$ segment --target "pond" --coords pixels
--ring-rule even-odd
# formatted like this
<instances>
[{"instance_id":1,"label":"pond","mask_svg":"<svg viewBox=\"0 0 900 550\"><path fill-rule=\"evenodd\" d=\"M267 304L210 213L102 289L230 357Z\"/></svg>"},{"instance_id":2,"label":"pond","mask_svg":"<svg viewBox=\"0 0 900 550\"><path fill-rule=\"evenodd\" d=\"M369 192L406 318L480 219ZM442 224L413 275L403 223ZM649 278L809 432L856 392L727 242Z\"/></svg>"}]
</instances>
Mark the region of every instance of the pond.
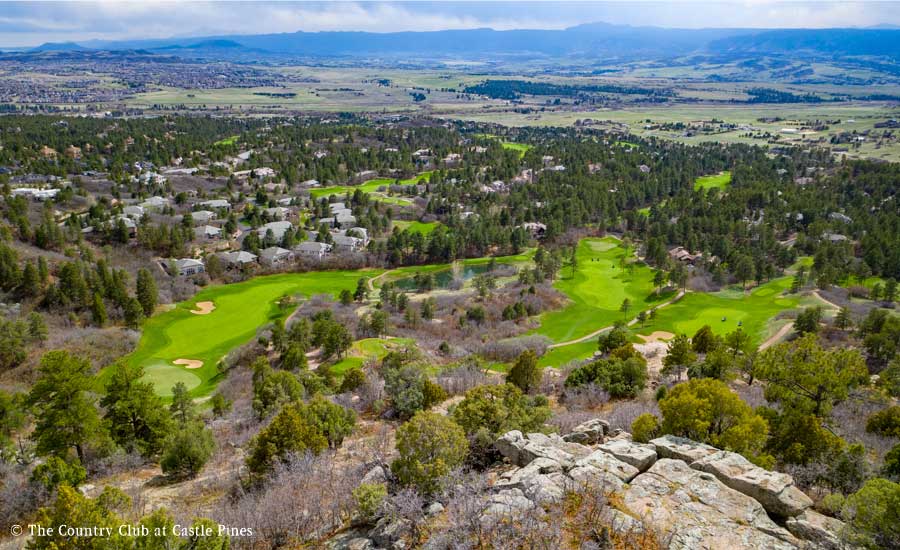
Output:
<instances>
[{"instance_id":1,"label":"pond","mask_svg":"<svg viewBox=\"0 0 900 550\"><path fill-rule=\"evenodd\" d=\"M454 277L453 270L449 268L448 269L432 272L431 274L434 280L434 289L446 289L450 287ZM459 277L464 281L470 280L477 275L488 271L488 264L463 265L459 269ZM393 282L394 287L407 291L416 291L418 287L416 276L402 278Z\"/></svg>"}]
</instances>

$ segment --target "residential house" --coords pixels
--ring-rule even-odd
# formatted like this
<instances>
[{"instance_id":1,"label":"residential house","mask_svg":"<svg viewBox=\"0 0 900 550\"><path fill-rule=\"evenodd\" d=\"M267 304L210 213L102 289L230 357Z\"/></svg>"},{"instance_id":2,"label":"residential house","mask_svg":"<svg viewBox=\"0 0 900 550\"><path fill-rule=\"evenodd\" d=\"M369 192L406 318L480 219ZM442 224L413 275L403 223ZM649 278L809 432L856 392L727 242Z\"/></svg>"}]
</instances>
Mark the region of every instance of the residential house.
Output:
<instances>
[{"instance_id":1,"label":"residential house","mask_svg":"<svg viewBox=\"0 0 900 550\"><path fill-rule=\"evenodd\" d=\"M27 188L14 188L12 191L13 196L24 196L36 201L52 200L59 193L60 189L49 189Z\"/></svg>"},{"instance_id":2,"label":"residential house","mask_svg":"<svg viewBox=\"0 0 900 550\"><path fill-rule=\"evenodd\" d=\"M338 253L354 253L364 249L363 240L359 238L345 235L334 235L333 237L334 247Z\"/></svg>"},{"instance_id":3,"label":"residential house","mask_svg":"<svg viewBox=\"0 0 900 550\"><path fill-rule=\"evenodd\" d=\"M207 225L203 225L194 229L195 238L202 240L219 240L222 236L222 229L214 226Z\"/></svg>"},{"instance_id":4,"label":"residential house","mask_svg":"<svg viewBox=\"0 0 900 550\"><path fill-rule=\"evenodd\" d=\"M321 260L331 252L332 246L327 243L323 243L311 241L305 241L294 247L294 251L301 257L309 259Z\"/></svg>"},{"instance_id":5,"label":"residential house","mask_svg":"<svg viewBox=\"0 0 900 550\"><path fill-rule=\"evenodd\" d=\"M269 231L271 230L274 237L277 242L281 242L285 234L289 229L293 229L292 223L288 221L274 221L261 226L256 230L260 239L264 239Z\"/></svg>"},{"instance_id":6,"label":"residential house","mask_svg":"<svg viewBox=\"0 0 900 550\"><path fill-rule=\"evenodd\" d=\"M357 238L362 240L363 246L367 246L369 243L369 238L368 233L366 228L362 227L353 227L355 228L336 230L332 235L348 236Z\"/></svg>"},{"instance_id":7,"label":"residential house","mask_svg":"<svg viewBox=\"0 0 900 550\"><path fill-rule=\"evenodd\" d=\"M230 210L231 206L230 201L223 199L213 199L205 201L199 203L200 206L213 210L217 210L222 209Z\"/></svg>"},{"instance_id":8,"label":"residential house","mask_svg":"<svg viewBox=\"0 0 900 550\"><path fill-rule=\"evenodd\" d=\"M199 260L190 258L185 258L181 259L173 259L170 264L174 266L175 273L181 277L196 275L205 271L205 267L203 262Z\"/></svg>"},{"instance_id":9,"label":"residential house","mask_svg":"<svg viewBox=\"0 0 900 550\"><path fill-rule=\"evenodd\" d=\"M219 256L226 267L241 267L245 265L256 263L258 257L254 254L246 251L240 250L242 251L236 251L221 253Z\"/></svg>"},{"instance_id":10,"label":"residential house","mask_svg":"<svg viewBox=\"0 0 900 550\"><path fill-rule=\"evenodd\" d=\"M538 222L527 222L522 224L522 228L529 232L532 238L540 239L544 237L546 232L547 227L546 224Z\"/></svg>"},{"instance_id":11,"label":"residential house","mask_svg":"<svg viewBox=\"0 0 900 550\"><path fill-rule=\"evenodd\" d=\"M113 219L113 227L115 227L121 222L125 227L130 238L136 237L137 233L137 226L134 220L124 215L120 215Z\"/></svg>"},{"instance_id":12,"label":"residential house","mask_svg":"<svg viewBox=\"0 0 900 550\"><path fill-rule=\"evenodd\" d=\"M208 210L201 210L189 213L191 217L195 223L199 223L206 224L212 220L216 218L216 213Z\"/></svg>"},{"instance_id":13,"label":"residential house","mask_svg":"<svg viewBox=\"0 0 900 550\"><path fill-rule=\"evenodd\" d=\"M144 210L159 210L164 208L169 205L169 199L158 196L154 196L139 204Z\"/></svg>"},{"instance_id":14,"label":"residential house","mask_svg":"<svg viewBox=\"0 0 900 550\"><path fill-rule=\"evenodd\" d=\"M295 257L292 251L277 246L273 246L260 251L259 260L263 265L272 266L280 265L291 261Z\"/></svg>"},{"instance_id":15,"label":"residential house","mask_svg":"<svg viewBox=\"0 0 900 550\"><path fill-rule=\"evenodd\" d=\"M668 253L671 258L677 261L693 265L697 260L702 259L703 255L702 253L692 254L681 245L670 250Z\"/></svg>"},{"instance_id":16,"label":"residential house","mask_svg":"<svg viewBox=\"0 0 900 550\"><path fill-rule=\"evenodd\" d=\"M141 206L137 205L131 205L123 207L123 214L128 217L132 219L139 219L143 217L145 211Z\"/></svg>"},{"instance_id":17,"label":"residential house","mask_svg":"<svg viewBox=\"0 0 900 550\"><path fill-rule=\"evenodd\" d=\"M265 214L270 218L276 220L285 220L290 215L290 211L288 208L280 207L272 207L264 210Z\"/></svg>"},{"instance_id":18,"label":"residential house","mask_svg":"<svg viewBox=\"0 0 900 550\"><path fill-rule=\"evenodd\" d=\"M321 187L321 185L318 181L314 179L310 179L300 183L300 187L305 188L314 188Z\"/></svg>"}]
</instances>

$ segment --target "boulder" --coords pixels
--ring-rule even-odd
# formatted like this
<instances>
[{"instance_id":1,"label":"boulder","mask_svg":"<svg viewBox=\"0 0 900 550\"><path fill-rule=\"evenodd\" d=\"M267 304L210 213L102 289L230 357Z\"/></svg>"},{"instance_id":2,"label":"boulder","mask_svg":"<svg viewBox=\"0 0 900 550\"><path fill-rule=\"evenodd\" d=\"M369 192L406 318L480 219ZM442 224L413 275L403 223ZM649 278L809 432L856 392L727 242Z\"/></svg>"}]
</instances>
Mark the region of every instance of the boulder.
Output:
<instances>
[{"instance_id":1,"label":"boulder","mask_svg":"<svg viewBox=\"0 0 900 550\"><path fill-rule=\"evenodd\" d=\"M395 547L398 543L402 543L403 538L411 532L412 525L410 521L405 519L399 518L383 517L377 522L375 526L369 533L369 537L378 547L389 548Z\"/></svg>"},{"instance_id":2,"label":"boulder","mask_svg":"<svg viewBox=\"0 0 900 550\"><path fill-rule=\"evenodd\" d=\"M610 426L608 422L602 419L597 418L585 422L577 426L568 434L562 438L567 442L572 442L584 445L590 445L602 442L605 435L609 433Z\"/></svg>"},{"instance_id":3,"label":"boulder","mask_svg":"<svg viewBox=\"0 0 900 550\"><path fill-rule=\"evenodd\" d=\"M430 517L440 514L444 511L444 506L439 502L434 502L429 505L425 510L426 515Z\"/></svg>"},{"instance_id":4,"label":"boulder","mask_svg":"<svg viewBox=\"0 0 900 550\"><path fill-rule=\"evenodd\" d=\"M494 442L494 446L499 453L509 460L510 463L519 465L520 461L520 454L527 443L527 441L521 431L514 430L504 434Z\"/></svg>"},{"instance_id":5,"label":"boulder","mask_svg":"<svg viewBox=\"0 0 900 550\"><path fill-rule=\"evenodd\" d=\"M771 520L759 502L750 497L728 487L711 474L692 469L684 461L660 458L648 471L637 476L622 492L623 505L634 515L642 518L646 524L670 537L669 548L678 549L764 548L774 550L791 550L801 547L802 542Z\"/></svg>"},{"instance_id":6,"label":"boulder","mask_svg":"<svg viewBox=\"0 0 900 550\"><path fill-rule=\"evenodd\" d=\"M654 445L635 443L626 439L618 439L608 441L600 445L598 449L610 454L619 460L636 468L641 472L645 471L653 465L657 459L656 449Z\"/></svg>"},{"instance_id":7,"label":"boulder","mask_svg":"<svg viewBox=\"0 0 900 550\"><path fill-rule=\"evenodd\" d=\"M530 500L539 504L547 504L561 501L565 495L567 479L562 473L563 468L558 462L544 457L539 457L524 467L505 472L493 486L493 490L506 491L512 489L520 490Z\"/></svg>"},{"instance_id":8,"label":"boulder","mask_svg":"<svg viewBox=\"0 0 900 550\"><path fill-rule=\"evenodd\" d=\"M524 467L537 458L547 458L557 462L565 468L570 468L576 457L589 454L590 450L585 446L565 441L557 435L550 436L539 433L532 433L525 436L519 431L511 431L500 437L495 443L495 448L513 464Z\"/></svg>"},{"instance_id":9,"label":"boulder","mask_svg":"<svg viewBox=\"0 0 900 550\"><path fill-rule=\"evenodd\" d=\"M531 510L534 506L533 502L525 497L524 493L519 489L508 489L490 496L483 511L481 520L484 525L488 526L493 525L505 518Z\"/></svg>"},{"instance_id":10,"label":"boulder","mask_svg":"<svg viewBox=\"0 0 900 550\"><path fill-rule=\"evenodd\" d=\"M383 466L379 465L374 465L364 476L360 482L364 484L370 484L385 483L388 481L388 477Z\"/></svg>"},{"instance_id":11,"label":"boulder","mask_svg":"<svg viewBox=\"0 0 900 550\"><path fill-rule=\"evenodd\" d=\"M654 445L659 458L665 458L681 460L690 464L696 460L705 456L718 452L718 449L711 446L684 438L670 435L666 435L650 441L650 444Z\"/></svg>"},{"instance_id":12,"label":"boulder","mask_svg":"<svg viewBox=\"0 0 900 550\"><path fill-rule=\"evenodd\" d=\"M844 527L844 522L818 513L810 509L794 517L787 519L786 524L787 529L797 537L811 542L818 548L825 550L841 550L845 546L841 543L840 534Z\"/></svg>"},{"instance_id":13,"label":"boulder","mask_svg":"<svg viewBox=\"0 0 900 550\"><path fill-rule=\"evenodd\" d=\"M726 451L719 451L698 459L691 464L692 468L713 474L726 485L759 501L770 514L781 517L791 517L796 516L813 505L812 500L793 484L792 476L782 473L769 471L755 465L740 454Z\"/></svg>"},{"instance_id":14,"label":"boulder","mask_svg":"<svg viewBox=\"0 0 900 550\"><path fill-rule=\"evenodd\" d=\"M622 461L602 450L597 450L587 456L576 461L574 467L587 466L591 466L614 476L627 483L640 473L637 468Z\"/></svg>"}]
</instances>

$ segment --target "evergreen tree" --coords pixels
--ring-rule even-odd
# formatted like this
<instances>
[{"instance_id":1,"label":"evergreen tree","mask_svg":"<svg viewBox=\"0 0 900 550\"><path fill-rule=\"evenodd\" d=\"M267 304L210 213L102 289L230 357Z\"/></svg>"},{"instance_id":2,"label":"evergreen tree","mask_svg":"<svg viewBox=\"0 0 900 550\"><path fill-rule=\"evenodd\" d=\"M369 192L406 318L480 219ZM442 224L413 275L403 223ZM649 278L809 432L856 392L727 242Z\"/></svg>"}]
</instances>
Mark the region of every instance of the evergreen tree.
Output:
<instances>
[{"instance_id":1,"label":"evergreen tree","mask_svg":"<svg viewBox=\"0 0 900 550\"><path fill-rule=\"evenodd\" d=\"M140 269L137 274L136 291L138 300L146 317L150 317L154 311L158 301L158 292L155 281L150 272L146 269Z\"/></svg>"}]
</instances>

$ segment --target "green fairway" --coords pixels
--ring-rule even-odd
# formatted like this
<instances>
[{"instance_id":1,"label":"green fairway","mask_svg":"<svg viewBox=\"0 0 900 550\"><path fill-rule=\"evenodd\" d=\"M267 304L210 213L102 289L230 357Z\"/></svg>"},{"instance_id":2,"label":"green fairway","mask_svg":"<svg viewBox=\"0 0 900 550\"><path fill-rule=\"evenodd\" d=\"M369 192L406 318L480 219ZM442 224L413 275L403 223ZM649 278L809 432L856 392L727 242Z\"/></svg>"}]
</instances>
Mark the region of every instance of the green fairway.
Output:
<instances>
[{"instance_id":1,"label":"green fairway","mask_svg":"<svg viewBox=\"0 0 900 550\"><path fill-rule=\"evenodd\" d=\"M659 310L655 319L646 323L643 329L635 328L636 332L648 335L654 331L664 331L676 334L683 333L691 336L704 325L709 325L717 335L724 335L739 328L750 335L753 343L760 344L770 332L769 328L774 318L782 311L812 304L812 299L786 294L785 291L790 288L792 277L782 277L760 286L747 293L735 288L714 293L689 293L679 301Z\"/></svg>"},{"instance_id":2,"label":"green fairway","mask_svg":"<svg viewBox=\"0 0 900 550\"><path fill-rule=\"evenodd\" d=\"M586 341L556 348L549 349L539 360L539 365L545 367L553 367L558 368L564 366L568 363L573 361L587 359L593 356L598 349L598 341L595 337Z\"/></svg>"},{"instance_id":3,"label":"green fairway","mask_svg":"<svg viewBox=\"0 0 900 550\"><path fill-rule=\"evenodd\" d=\"M626 253L614 237L584 239L579 242L577 253L577 268L573 277L569 267L562 267L560 279L553 286L569 297L572 303L560 310L546 313L541 316L541 326L535 333L546 335L555 342L563 342L584 336L600 328L611 325L620 320L631 319L639 312L667 299L667 295L655 296L653 282L653 272L648 266L641 264L629 269L623 269L620 263ZM627 315L619 310L625 298L630 299L631 305ZM629 252L629 259L634 259Z\"/></svg>"},{"instance_id":4,"label":"green fairway","mask_svg":"<svg viewBox=\"0 0 900 550\"><path fill-rule=\"evenodd\" d=\"M329 370L336 375L341 376L353 367L360 367L368 360L373 360L377 361L381 359L390 351L414 344L413 340L409 338L367 338L354 342L346 356L332 365Z\"/></svg>"},{"instance_id":5,"label":"green fairway","mask_svg":"<svg viewBox=\"0 0 900 550\"><path fill-rule=\"evenodd\" d=\"M342 185L325 187L312 189L310 192L311 197L315 199L335 195L343 195L349 192L352 193L358 189L365 193L372 195L373 199L390 204L405 205L411 204L410 199L393 196L377 190L383 187L386 188L394 184L405 185L410 185L415 184L421 181L429 182L431 176L431 172L424 172L412 178L400 180L389 178L378 178L367 181L359 185Z\"/></svg>"},{"instance_id":6,"label":"green fairway","mask_svg":"<svg viewBox=\"0 0 900 550\"><path fill-rule=\"evenodd\" d=\"M532 148L532 146L528 144L517 143L515 142L502 141L501 144L503 148L519 152L519 157L522 158L528 150Z\"/></svg>"},{"instance_id":7,"label":"green fairway","mask_svg":"<svg viewBox=\"0 0 900 550\"><path fill-rule=\"evenodd\" d=\"M239 137L238 135L234 135L227 138L218 141L213 144L217 146L221 146L234 145L237 141Z\"/></svg>"},{"instance_id":8,"label":"green fairway","mask_svg":"<svg viewBox=\"0 0 900 550\"><path fill-rule=\"evenodd\" d=\"M694 184L694 190L704 190L713 188L722 189L726 189L731 183L731 171L724 171L718 174L703 176L697 178Z\"/></svg>"},{"instance_id":9,"label":"green fairway","mask_svg":"<svg viewBox=\"0 0 900 550\"><path fill-rule=\"evenodd\" d=\"M260 327L275 319L287 316L291 311L279 308L276 301L283 296L325 294L336 295L343 289L353 290L359 277L371 277L381 272L372 270L280 274L256 278L240 283L212 286L201 291L191 300L179 304L173 309L150 318L144 323L142 337L137 348L127 359L129 364L143 366L148 369L147 378L153 382L160 394L165 394L176 381L193 382L192 395L201 396L209 393L215 386L221 376L216 365L230 350L252 339ZM195 303L212 300L216 309L207 315L192 314ZM203 361L202 367L191 370L172 364L177 358Z\"/></svg>"},{"instance_id":10,"label":"green fairway","mask_svg":"<svg viewBox=\"0 0 900 550\"><path fill-rule=\"evenodd\" d=\"M401 229L420 233L424 235L427 235L433 232L440 225L440 222L428 222L428 223L417 221L412 221L394 220L393 225Z\"/></svg>"}]
</instances>

